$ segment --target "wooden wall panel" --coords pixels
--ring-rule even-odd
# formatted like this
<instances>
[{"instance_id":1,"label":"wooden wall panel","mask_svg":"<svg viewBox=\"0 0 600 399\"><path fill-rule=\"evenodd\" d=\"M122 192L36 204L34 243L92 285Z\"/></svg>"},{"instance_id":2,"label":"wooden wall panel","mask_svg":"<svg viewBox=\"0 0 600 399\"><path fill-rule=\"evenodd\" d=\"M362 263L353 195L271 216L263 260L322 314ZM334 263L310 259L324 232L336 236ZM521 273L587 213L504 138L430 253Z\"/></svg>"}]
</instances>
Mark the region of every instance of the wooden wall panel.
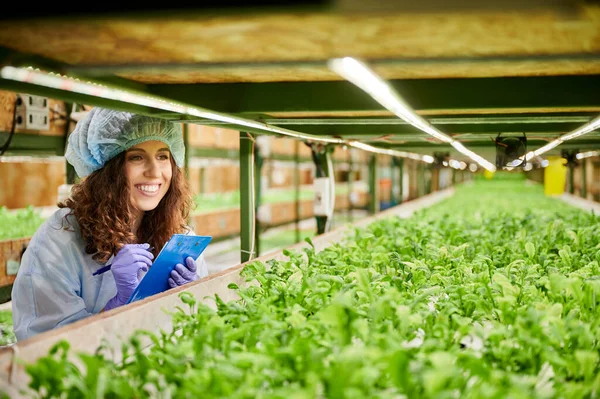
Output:
<instances>
[{"instance_id":1,"label":"wooden wall panel","mask_svg":"<svg viewBox=\"0 0 600 399\"><path fill-rule=\"evenodd\" d=\"M23 208L29 205L38 206L51 206L56 205L59 186L66 183L65 172L65 162L59 159L57 160L22 162L0 162L0 202L0 206L5 206L8 208Z\"/></svg>"}]
</instances>

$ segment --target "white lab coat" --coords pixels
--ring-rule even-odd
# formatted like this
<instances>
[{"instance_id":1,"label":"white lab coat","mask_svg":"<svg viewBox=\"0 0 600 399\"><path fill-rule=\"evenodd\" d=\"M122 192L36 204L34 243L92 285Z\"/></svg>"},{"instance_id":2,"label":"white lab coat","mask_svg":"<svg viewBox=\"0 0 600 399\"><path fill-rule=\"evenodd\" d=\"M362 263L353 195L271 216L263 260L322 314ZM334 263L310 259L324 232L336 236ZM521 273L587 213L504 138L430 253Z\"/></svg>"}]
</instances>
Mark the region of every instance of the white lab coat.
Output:
<instances>
[{"instance_id":1,"label":"white lab coat","mask_svg":"<svg viewBox=\"0 0 600 399\"><path fill-rule=\"evenodd\" d=\"M23 255L20 267L12 291L12 305L14 329L17 340L22 340L43 332L68 324L100 312L117 292L113 275L111 271L95 276L91 274L103 266L92 259L92 255L85 253L85 244L80 234L78 223L73 215L69 216L69 224L64 223L64 218L71 210L67 208L62 208L56 212L37 230ZM206 263L202 255L197 260L199 278L209 275ZM194 234L191 230L188 234Z\"/></svg>"}]
</instances>

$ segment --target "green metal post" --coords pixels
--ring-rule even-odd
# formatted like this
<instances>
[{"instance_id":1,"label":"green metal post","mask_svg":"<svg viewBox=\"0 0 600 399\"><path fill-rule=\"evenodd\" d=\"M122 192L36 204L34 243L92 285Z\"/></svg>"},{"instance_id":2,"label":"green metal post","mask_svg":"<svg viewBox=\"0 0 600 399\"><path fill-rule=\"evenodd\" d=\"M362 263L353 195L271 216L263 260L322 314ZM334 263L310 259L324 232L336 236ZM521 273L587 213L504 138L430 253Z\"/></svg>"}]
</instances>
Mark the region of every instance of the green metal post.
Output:
<instances>
[{"instance_id":1,"label":"green metal post","mask_svg":"<svg viewBox=\"0 0 600 399\"><path fill-rule=\"evenodd\" d=\"M430 165L423 168L424 170L424 175L426 178L426 183L427 181L426 188L426 194L430 194L433 190L434 186L433 185L433 181L435 177L436 174L434 172L434 165Z\"/></svg>"},{"instance_id":2,"label":"green metal post","mask_svg":"<svg viewBox=\"0 0 600 399\"><path fill-rule=\"evenodd\" d=\"M189 184L190 178L189 165L190 161L189 140L189 131L188 124L183 124L183 138L185 151L184 152L184 177ZM188 217L188 224L192 223L192 218L191 213Z\"/></svg>"},{"instance_id":3,"label":"green metal post","mask_svg":"<svg viewBox=\"0 0 600 399\"><path fill-rule=\"evenodd\" d=\"M379 203L377 181L377 158L376 154L372 154L369 163L369 192L370 194L369 211L370 214L374 214L378 212L379 207Z\"/></svg>"},{"instance_id":4,"label":"green metal post","mask_svg":"<svg viewBox=\"0 0 600 399\"><path fill-rule=\"evenodd\" d=\"M396 202L399 206L403 201L403 178L404 160L400 158L401 159L397 159L397 164L399 176L399 192L398 197Z\"/></svg>"},{"instance_id":5,"label":"green metal post","mask_svg":"<svg viewBox=\"0 0 600 399\"><path fill-rule=\"evenodd\" d=\"M354 172L354 168L352 156L352 150L348 149L348 179L348 221L351 223L353 220L353 194Z\"/></svg>"},{"instance_id":6,"label":"green metal post","mask_svg":"<svg viewBox=\"0 0 600 399\"><path fill-rule=\"evenodd\" d=\"M388 195L389 193L389 200L390 204L387 206L392 206L396 203L395 199L394 190L396 183L395 177L395 173L396 169L394 163L394 158L393 158L388 166L388 170L390 181L389 190Z\"/></svg>"},{"instance_id":7,"label":"green metal post","mask_svg":"<svg viewBox=\"0 0 600 399\"><path fill-rule=\"evenodd\" d=\"M189 140L189 131L188 124L183 124L183 132L184 148L186 149L184 159L184 165L185 177L188 182L189 182L189 165L190 161Z\"/></svg>"},{"instance_id":8,"label":"green metal post","mask_svg":"<svg viewBox=\"0 0 600 399\"><path fill-rule=\"evenodd\" d=\"M68 136L70 135L70 131L71 123L70 123L73 104L69 103L65 103L66 115L65 125L64 146L61 156L65 154L68 142ZM65 161L66 165L66 184L75 184L76 180L76 173L74 168L69 162ZM75 105L76 110L79 110L79 105Z\"/></svg>"},{"instance_id":9,"label":"green metal post","mask_svg":"<svg viewBox=\"0 0 600 399\"><path fill-rule=\"evenodd\" d=\"M580 151L578 149L576 150L561 150L561 157L566 160L566 164L568 168L568 185L567 189L569 193L573 195L575 192L574 176L575 168L579 163L576 158L576 154Z\"/></svg>"},{"instance_id":10,"label":"green metal post","mask_svg":"<svg viewBox=\"0 0 600 399\"><path fill-rule=\"evenodd\" d=\"M397 159L393 157L392 156L391 162L389 167L390 169L390 178L391 182L390 187L390 202L391 206L393 206L397 204L397 199L395 194L395 190L397 182L396 174L397 172L397 164L396 166Z\"/></svg>"},{"instance_id":11,"label":"green metal post","mask_svg":"<svg viewBox=\"0 0 600 399\"><path fill-rule=\"evenodd\" d=\"M299 224L300 220L300 186L299 155L299 151L300 141L295 139L294 144L294 164L295 168L294 177L294 194L295 216L294 224L295 232L295 242L297 243L301 241L300 226Z\"/></svg>"},{"instance_id":12,"label":"green metal post","mask_svg":"<svg viewBox=\"0 0 600 399\"><path fill-rule=\"evenodd\" d=\"M252 151L254 137L250 133L240 132L239 161L240 159L240 225L241 229L240 233L241 247L241 262L243 263L253 258L253 252L254 248L252 248L254 220L252 216L253 212L253 205L252 201L253 195L252 176L253 172Z\"/></svg>"},{"instance_id":13,"label":"green metal post","mask_svg":"<svg viewBox=\"0 0 600 399\"><path fill-rule=\"evenodd\" d=\"M416 177L416 185L417 191L416 189L417 194L417 198L421 197L421 188L422 184L421 177L421 165L422 164L418 163L417 164L416 170L417 168Z\"/></svg>"},{"instance_id":14,"label":"green metal post","mask_svg":"<svg viewBox=\"0 0 600 399\"><path fill-rule=\"evenodd\" d=\"M587 163L585 159L581 161L581 197L585 199L586 197L587 199L587 166L586 168Z\"/></svg>"},{"instance_id":15,"label":"green metal post","mask_svg":"<svg viewBox=\"0 0 600 399\"><path fill-rule=\"evenodd\" d=\"M255 183L254 187L255 193L255 221L254 219L255 227L254 232L255 254L256 257L260 256L260 246L261 226L260 222L258 218L258 211L261 205L262 182L262 169L264 162L264 160L260 153L258 146L254 145L254 179Z\"/></svg>"},{"instance_id":16,"label":"green metal post","mask_svg":"<svg viewBox=\"0 0 600 399\"><path fill-rule=\"evenodd\" d=\"M424 196L426 188L426 184L425 177L424 168L422 163L418 163L417 168L417 189L418 197L420 197Z\"/></svg>"},{"instance_id":17,"label":"green metal post","mask_svg":"<svg viewBox=\"0 0 600 399\"><path fill-rule=\"evenodd\" d=\"M428 194L432 192L439 191L440 189L441 183L441 166L437 165L432 165L428 168L430 177L429 182L429 190Z\"/></svg>"},{"instance_id":18,"label":"green metal post","mask_svg":"<svg viewBox=\"0 0 600 399\"><path fill-rule=\"evenodd\" d=\"M571 166L568 168L569 172L569 192L570 194L574 194L574 168L575 167Z\"/></svg>"},{"instance_id":19,"label":"green metal post","mask_svg":"<svg viewBox=\"0 0 600 399\"><path fill-rule=\"evenodd\" d=\"M71 185L76 183L77 177L76 173L74 168L70 163L66 162L66 184L67 184Z\"/></svg>"}]
</instances>

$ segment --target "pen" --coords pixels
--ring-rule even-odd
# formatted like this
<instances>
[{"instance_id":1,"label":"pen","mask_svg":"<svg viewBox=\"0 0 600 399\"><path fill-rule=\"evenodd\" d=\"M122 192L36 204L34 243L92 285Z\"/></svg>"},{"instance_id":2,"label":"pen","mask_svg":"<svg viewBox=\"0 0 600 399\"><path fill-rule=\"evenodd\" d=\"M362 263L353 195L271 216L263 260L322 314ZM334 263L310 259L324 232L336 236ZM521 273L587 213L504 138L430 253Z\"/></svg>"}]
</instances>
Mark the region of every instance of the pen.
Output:
<instances>
[{"instance_id":1,"label":"pen","mask_svg":"<svg viewBox=\"0 0 600 399\"><path fill-rule=\"evenodd\" d=\"M111 269L112 263L111 264L104 266L92 274L94 276L102 274ZM148 251L152 251L154 248L155 247L152 247L148 248Z\"/></svg>"}]
</instances>

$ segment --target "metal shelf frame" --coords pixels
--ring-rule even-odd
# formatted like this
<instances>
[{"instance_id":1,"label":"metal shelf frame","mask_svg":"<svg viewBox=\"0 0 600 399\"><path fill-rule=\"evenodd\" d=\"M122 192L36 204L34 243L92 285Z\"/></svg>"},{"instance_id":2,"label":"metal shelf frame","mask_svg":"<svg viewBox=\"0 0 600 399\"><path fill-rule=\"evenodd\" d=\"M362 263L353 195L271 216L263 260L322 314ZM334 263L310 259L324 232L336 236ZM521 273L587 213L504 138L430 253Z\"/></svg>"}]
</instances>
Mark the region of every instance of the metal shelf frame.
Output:
<instances>
[{"instance_id":1,"label":"metal shelf frame","mask_svg":"<svg viewBox=\"0 0 600 399\"><path fill-rule=\"evenodd\" d=\"M0 89L49 97L70 103L104 107L176 121L224 127L241 132L239 150L190 148L186 155L186 173L194 157L239 159L240 165L242 224L242 250L249 254L252 232L258 230L250 217L260 200L260 192L250 184L261 176L250 174L263 159L252 151L252 140L257 134L286 135L305 141L328 140L332 145L355 142L381 152L410 152L422 160L436 151L448 151L451 158L465 160L458 151L400 120L358 88L327 70L327 61L344 55L306 39L316 53L297 56L292 52L273 51L279 38L265 33L258 44L265 54L226 57L217 45L227 45L218 38L202 45L210 50L200 58L194 41L179 39L179 28L202 28L206 10L199 6L195 13L172 16L181 20L171 25L165 36L151 39L136 36L139 32L125 29L106 35L104 46L122 52L123 60L117 65L101 51L91 53L86 35L65 38L62 25L37 15L35 27L25 20L0 26L0 67L31 67L77 79L44 85L34 79L16 81L1 75ZM429 123L490 161L494 156L494 144L488 139L500 133L515 134L527 133L529 149L534 149L596 117L600 111L600 70L597 66L600 46L592 41L597 5L581 3L581 7L591 9L569 27L583 38L567 51L552 39L564 36L564 32L537 15L524 14L519 5L511 14L492 9L484 14L478 8L467 14L447 6L448 17L439 23L462 33L455 46L441 55L430 49L442 48L447 38L424 22L428 15L414 14L406 21L406 9L390 6L389 19L380 19L382 37L347 40L343 29L324 31L337 48L352 49L374 67L387 72L387 82ZM63 155L65 138L15 134L9 154ZM397 155L391 162L391 203L402 202L404 169L415 170L411 162ZM410 56L394 47L396 20L425 29L415 41L408 37L402 45L417 52ZM423 163L417 164L417 196L439 189L439 173ZM344 16L337 7L326 11L316 7L302 21L302 29L320 29L324 20L334 23ZM378 154L367 161L372 214L378 210ZM273 18L292 18L294 11L306 10L292 3L282 14L271 15L261 8L253 19L267 33ZM560 145L561 149L600 149L599 131ZM93 91L73 91L73 87L82 82L94 82L99 91L113 89L128 92L126 96L101 95ZM118 15L126 21L143 24L166 23L163 13L147 20L132 12ZM502 21L503 38L473 28L496 18ZM157 50L140 56L114 45L123 39L126 47L139 42ZM299 163L312 161L298 155L298 143L292 155L271 155L267 159ZM32 39L55 29L56 37L44 37L53 49L31 48ZM234 24L247 16L217 7L211 13L232 18ZM69 18L70 28L90 29L85 19ZM532 27L537 37L521 37L523 22ZM454 170L453 182L468 178L465 171ZM346 162L352 175L357 162L335 160L336 166ZM170 44L186 51L161 54L159 48L171 50ZM377 55L367 56L383 40L386 44ZM558 12L551 4L545 7L550 16ZM206 80L223 69L220 80ZM357 6L367 12L372 7L368 2ZM425 49L422 44L425 38L435 44ZM375 23L357 16L356 23ZM269 75L280 73L280 80L269 80ZM116 16L105 16L108 27ZM98 26L92 32L105 32L106 27ZM294 181L297 192L300 177L296 174ZM467 18L464 31L457 28ZM8 135L0 132L0 144ZM184 128L186 145L190 136ZM144 96L149 101L134 101Z\"/></svg>"}]
</instances>

